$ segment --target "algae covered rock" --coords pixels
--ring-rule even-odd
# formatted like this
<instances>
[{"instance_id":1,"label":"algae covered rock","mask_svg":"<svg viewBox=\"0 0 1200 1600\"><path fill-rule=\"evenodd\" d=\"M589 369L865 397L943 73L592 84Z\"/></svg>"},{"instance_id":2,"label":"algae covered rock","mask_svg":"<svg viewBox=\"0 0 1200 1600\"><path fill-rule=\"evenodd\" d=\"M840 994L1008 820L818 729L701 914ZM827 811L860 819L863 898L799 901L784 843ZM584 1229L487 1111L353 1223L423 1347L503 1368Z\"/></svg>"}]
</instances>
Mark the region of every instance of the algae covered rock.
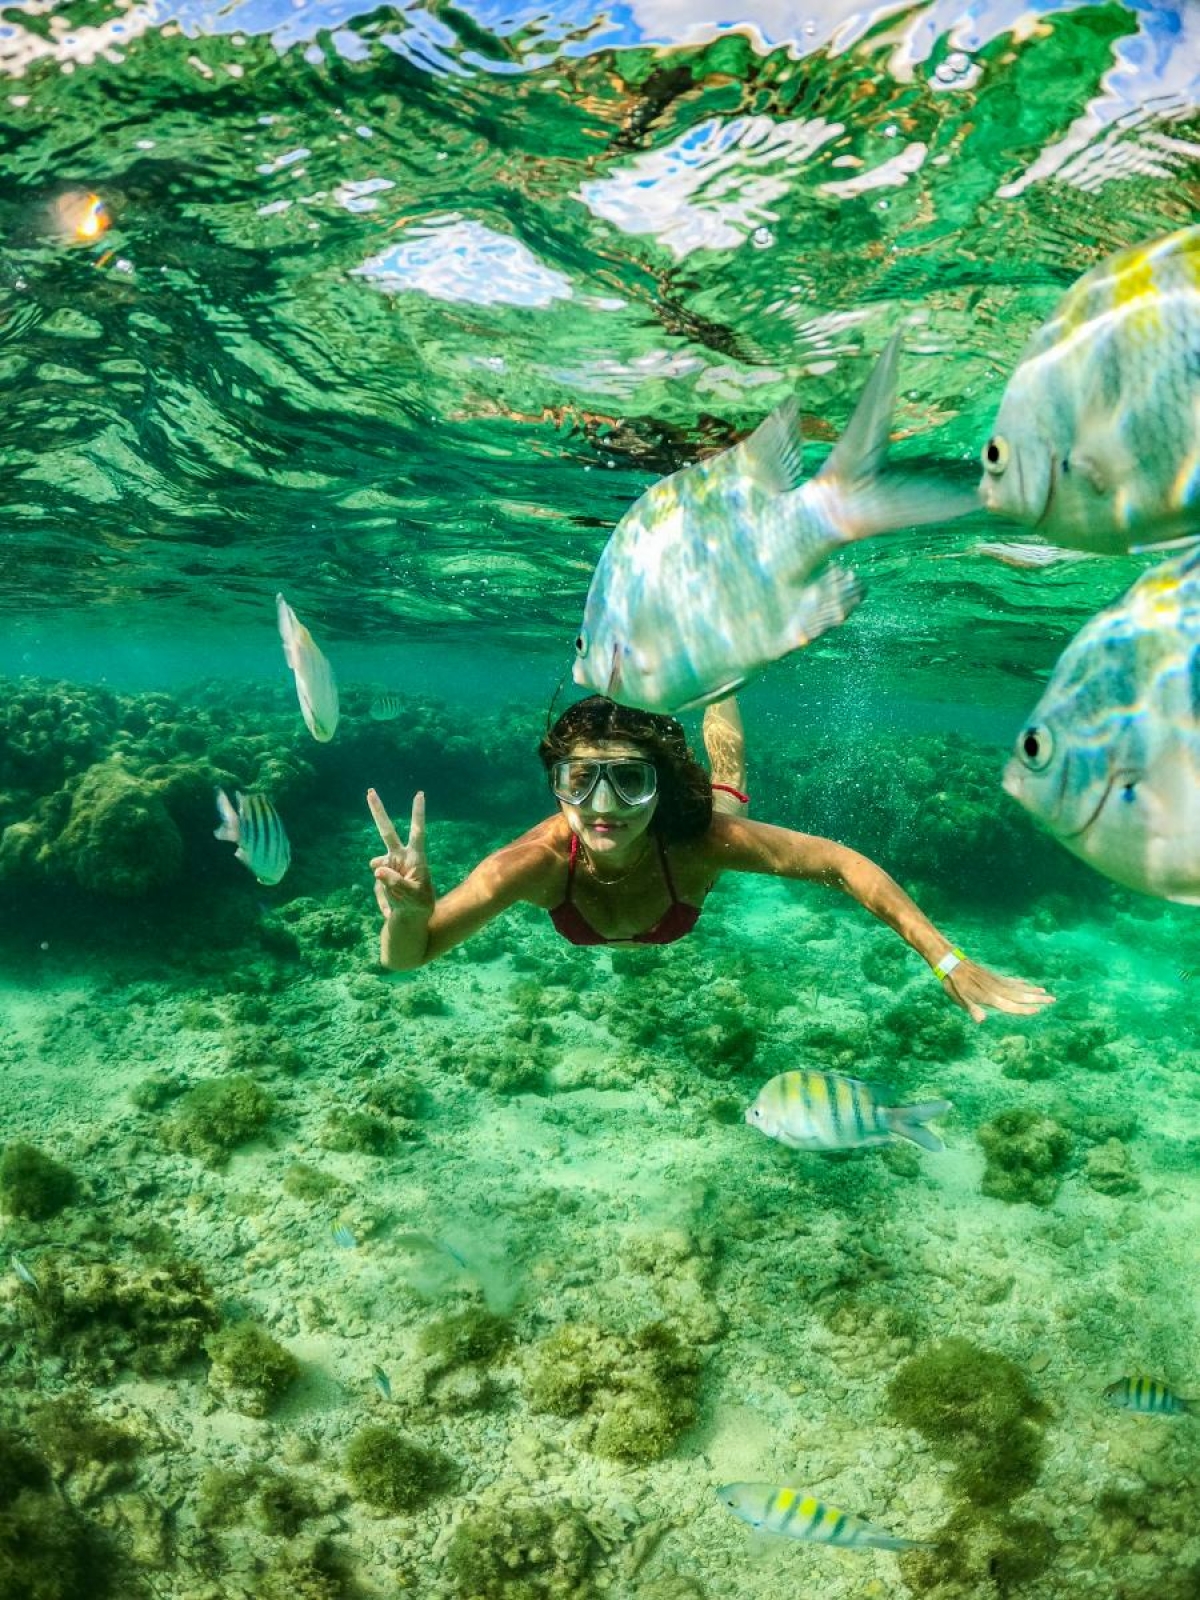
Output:
<instances>
[{"instance_id":1,"label":"algae covered rock","mask_svg":"<svg viewBox=\"0 0 1200 1600\"><path fill-rule=\"evenodd\" d=\"M533 1349L527 1369L526 1396L531 1409L564 1417L581 1414L586 1420L591 1447L599 1454L622 1461L645 1462L668 1455L680 1437L695 1421L702 1363L698 1354L666 1323L656 1321L629 1336L607 1333L585 1324L564 1324Z\"/></svg>"},{"instance_id":2,"label":"algae covered rock","mask_svg":"<svg viewBox=\"0 0 1200 1600\"><path fill-rule=\"evenodd\" d=\"M258 1135L269 1120L275 1104L272 1097L246 1074L232 1074L226 1077L208 1080L196 1085L180 1099L174 1117L164 1124L163 1138L170 1148L216 1164L226 1159L233 1149Z\"/></svg>"},{"instance_id":3,"label":"algae covered rock","mask_svg":"<svg viewBox=\"0 0 1200 1600\"><path fill-rule=\"evenodd\" d=\"M363 1428L353 1438L347 1448L344 1465L345 1474L355 1495L379 1511L390 1513L413 1510L447 1490L457 1475L454 1464L442 1452L420 1444L391 1426L377 1425Z\"/></svg>"},{"instance_id":4,"label":"algae covered rock","mask_svg":"<svg viewBox=\"0 0 1200 1600\"><path fill-rule=\"evenodd\" d=\"M53 1488L50 1471L42 1458L11 1430L0 1428L0 1594L7 1600L104 1600L122 1592L120 1560L107 1535L85 1518ZM131 1595L138 1591L131 1585L124 1593Z\"/></svg>"},{"instance_id":5,"label":"algae covered rock","mask_svg":"<svg viewBox=\"0 0 1200 1600\"><path fill-rule=\"evenodd\" d=\"M1010 1202L1026 1202L1046 1207L1054 1200L1071 1153L1072 1141L1066 1129L1046 1115L1028 1108L1010 1108L981 1126L977 1136L987 1160L981 1186L983 1194Z\"/></svg>"},{"instance_id":6,"label":"algae covered rock","mask_svg":"<svg viewBox=\"0 0 1200 1600\"><path fill-rule=\"evenodd\" d=\"M67 864L83 889L124 898L137 898L176 880L183 865L184 851L181 833L155 786L129 773L119 761L99 763L83 775L73 794L69 818L53 849L58 860Z\"/></svg>"},{"instance_id":7,"label":"algae covered rock","mask_svg":"<svg viewBox=\"0 0 1200 1600\"><path fill-rule=\"evenodd\" d=\"M591 1574L599 1549L583 1515L563 1499L534 1503L505 1497L502 1504L468 1508L451 1537L445 1558L445 1572L453 1594L465 1600L590 1600L596 1592Z\"/></svg>"},{"instance_id":8,"label":"algae covered rock","mask_svg":"<svg viewBox=\"0 0 1200 1600\"><path fill-rule=\"evenodd\" d=\"M300 1366L294 1355L265 1329L253 1322L239 1322L226 1327L210 1335L203 1343L212 1363L208 1379L209 1386L223 1402L248 1415L263 1416L299 1375Z\"/></svg>"},{"instance_id":9,"label":"algae covered rock","mask_svg":"<svg viewBox=\"0 0 1200 1600\"><path fill-rule=\"evenodd\" d=\"M1127 1146L1116 1138L1111 1138L1089 1150L1085 1162L1085 1177L1089 1186L1099 1193L1113 1197L1134 1193L1140 1190L1141 1184Z\"/></svg>"},{"instance_id":10,"label":"algae covered rock","mask_svg":"<svg viewBox=\"0 0 1200 1600\"><path fill-rule=\"evenodd\" d=\"M955 1486L965 1497L980 1505L1003 1505L1032 1486L1039 1475L1043 1452L1042 1426L1047 1413L1018 1366L1003 1355L961 1338L951 1338L921 1351L900 1366L887 1389L891 1412L900 1423L919 1432L936 1451L956 1463Z\"/></svg>"},{"instance_id":11,"label":"algae covered rock","mask_svg":"<svg viewBox=\"0 0 1200 1600\"><path fill-rule=\"evenodd\" d=\"M138 1271L110 1262L79 1265L65 1258L49 1258L39 1264L40 1293L30 1299L28 1311L34 1343L92 1379L111 1378L126 1367L144 1376L172 1372L202 1355L204 1337L220 1323L211 1288L197 1264L174 1260Z\"/></svg>"},{"instance_id":12,"label":"algae covered rock","mask_svg":"<svg viewBox=\"0 0 1200 1600\"><path fill-rule=\"evenodd\" d=\"M1058 1543L1047 1527L1031 1518L983 1513L973 1506L960 1508L941 1529L931 1548L904 1552L899 1563L906 1583L914 1594L930 1600L1000 1600L1042 1575L1053 1562Z\"/></svg>"},{"instance_id":13,"label":"algae covered rock","mask_svg":"<svg viewBox=\"0 0 1200 1600\"><path fill-rule=\"evenodd\" d=\"M78 1181L69 1169L30 1144L14 1143L6 1147L0 1157L0 1208L13 1217L37 1221L49 1220L77 1199Z\"/></svg>"}]
</instances>

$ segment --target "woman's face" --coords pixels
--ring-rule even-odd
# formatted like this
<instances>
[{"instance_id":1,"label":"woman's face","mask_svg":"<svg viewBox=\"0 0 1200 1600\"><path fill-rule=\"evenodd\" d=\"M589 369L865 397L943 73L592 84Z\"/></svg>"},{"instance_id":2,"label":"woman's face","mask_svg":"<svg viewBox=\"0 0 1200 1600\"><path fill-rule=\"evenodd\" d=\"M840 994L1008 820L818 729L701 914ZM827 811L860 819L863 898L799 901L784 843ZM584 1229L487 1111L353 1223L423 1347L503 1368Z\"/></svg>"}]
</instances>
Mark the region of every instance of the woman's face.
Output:
<instances>
[{"instance_id":1,"label":"woman's face","mask_svg":"<svg viewBox=\"0 0 1200 1600\"><path fill-rule=\"evenodd\" d=\"M589 794L576 805L559 798L560 807L570 827L590 853L618 859L629 853L647 832L658 805L657 791L647 802L631 805L622 796L607 774L602 774ZM648 760L644 748L626 740L615 738L581 743L571 747L569 759L582 764L595 761L616 763L627 761L642 763Z\"/></svg>"}]
</instances>

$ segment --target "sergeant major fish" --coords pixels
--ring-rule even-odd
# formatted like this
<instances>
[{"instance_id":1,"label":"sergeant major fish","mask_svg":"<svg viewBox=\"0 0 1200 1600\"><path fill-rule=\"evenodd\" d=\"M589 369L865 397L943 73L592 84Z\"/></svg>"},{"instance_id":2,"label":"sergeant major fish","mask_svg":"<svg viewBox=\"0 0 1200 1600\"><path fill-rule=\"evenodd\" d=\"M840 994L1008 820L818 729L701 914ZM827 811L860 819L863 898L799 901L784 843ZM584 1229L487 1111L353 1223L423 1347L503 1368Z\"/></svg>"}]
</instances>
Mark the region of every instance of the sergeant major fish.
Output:
<instances>
[{"instance_id":1,"label":"sergeant major fish","mask_svg":"<svg viewBox=\"0 0 1200 1600\"><path fill-rule=\"evenodd\" d=\"M651 487L620 520L599 560L589 590L573 668L575 682L630 706L671 714L725 696L757 671L842 623L863 597L854 575L835 568L813 578L827 557L840 546L878 533L950 518L971 509L971 498L900 475L884 475L900 345L897 334L881 354L847 429L816 475L805 482L797 401L789 398L736 447L674 473Z\"/></svg>"},{"instance_id":2,"label":"sergeant major fish","mask_svg":"<svg viewBox=\"0 0 1200 1600\"><path fill-rule=\"evenodd\" d=\"M790 1538L851 1548L874 1548L898 1551L921 1547L927 1542L894 1535L868 1521L828 1506L802 1490L759 1482L735 1482L719 1487L716 1492L721 1503L756 1529Z\"/></svg>"},{"instance_id":3,"label":"sergeant major fish","mask_svg":"<svg viewBox=\"0 0 1200 1600\"><path fill-rule=\"evenodd\" d=\"M309 630L301 623L282 595L276 594L277 620L286 660L293 673L302 716L312 736L319 742L327 742L333 738L339 720L339 697L332 667L315 643Z\"/></svg>"},{"instance_id":4,"label":"sergeant major fish","mask_svg":"<svg viewBox=\"0 0 1200 1600\"><path fill-rule=\"evenodd\" d=\"M1200 904L1200 551L1191 550L1145 572L1121 599L1088 622L1064 651L1004 773L1003 787L1073 853L1121 885L1167 900Z\"/></svg>"},{"instance_id":5,"label":"sergeant major fish","mask_svg":"<svg viewBox=\"0 0 1200 1600\"><path fill-rule=\"evenodd\" d=\"M789 1148L816 1151L844 1150L883 1145L902 1137L934 1152L944 1149L941 1139L922 1124L951 1110L949 1101L935 1100L904 1106L887 1105L880 1100L879 1091L863 1081L838 1074L796 1069L769 1079L745 1113L745 1122Z\"/></svg>"},{"instance_id":6,"label":"sergeant major fish","mask_svg":"<svg viewBox=\"0 0 1200 1600\"><path fill-rule=\"evenodd\" d=\"M1081 277L1060 301L1052 317L1033 335L1003 395L992 436L984 447L980 494L987 508L1029 526L1053 543L1109 554L1190 534L1200 535L1200 225L1117 253Z\"/></svg>"},{"instance_id":7,"label":"sergeant major fish","mask_svg":"<svg viewBox=\"0 0 1200 1600\"><path fill-rule=\"evenodd\" d=\"M237 844L235 858L247 866L260 884L273 885L279 883L288 869L291 857L290 844L282 822L274 806L264 795L235 793L236 809L223 790L217 789L216 800L220 824L213 834L217 839Z\"/></svg>"},{"instance_id":8,"label":"sergeant major fish","mask_svg":"<svg viewBox=\"0 0 1200 1600\"><path fill-rule=\"evenodd\" d=\"M1162 1382L1145 1376L1121 1378L1104 1389L1104 1397L1113 1406L1142 1414L1177 1415L1195 1410L1195 1401L1177 1395Z\"/></svg>"}]
</instances>

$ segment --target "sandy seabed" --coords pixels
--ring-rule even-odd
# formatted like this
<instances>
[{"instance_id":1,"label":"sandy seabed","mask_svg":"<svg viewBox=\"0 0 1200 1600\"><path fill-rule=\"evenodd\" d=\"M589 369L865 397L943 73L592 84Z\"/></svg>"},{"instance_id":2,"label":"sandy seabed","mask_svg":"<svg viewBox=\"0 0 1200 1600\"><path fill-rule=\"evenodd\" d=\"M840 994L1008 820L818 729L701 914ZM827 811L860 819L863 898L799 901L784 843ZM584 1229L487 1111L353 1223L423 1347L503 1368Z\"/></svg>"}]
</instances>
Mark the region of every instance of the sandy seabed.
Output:
<instances>
[{"instance_id":1,"label":"sandy seabed","mask_svg":"<svg viewBox=\"0 0 1200 1600\"><path fill-rule=\"evenodd\" d=\"M864 915L823 893L741 881L719 887L686 945L636 954L569 950L530 912L421 974L391 977L371 967L369 944L319 971L297 963L250 1000L217 981L122 982L95 967L66 973L49 950L39 977L5 987L0 1044L6 1143L27 1142L66 1164L82 1183L78 1200L50 1221L6 1222L6 1240L39 1278L74 1260L136 1264L146 1233L165 1230L178 1257L200 1265L225 1319L259 1322L299 1360L300 1374L262 1416L247 1415L198 1359L165 1376L96 1371L36 1336L33 1293L11 1271L0 1284L0 1353L18 1420L55 1396L81 1393L140 1440L135 1468L120 1481L64 1473L65 1495L113 1534L153 1593L186 1599L267 1593L285 1553L328 1540L346 1563L346 1593L613 1597L855 1600L878 1595L1172 1596L1199 1593L1200 1421L1126 1414L1104 1404L1102 1389L1123 1374L1147 1373L1197 1394L1197 1080L1183 913L1117 918L1111 927L954 928L979 960L1044 981L1062 997L1057 1015L959 1028L926 969ZM1041 1404L1037 1482L1006 1504L977 1507L956 1488L955 1461L893 1415L888 1385L904 1363L953 1336L1010 1359ZM831 1157L791 1153L746 1127L740 1113L767 1077L801 1064L889 1082L900 1099L949 1098L940 1155L907 1146ZM548 1354L564 1325L628 1353L641 1329L665 1324L692 1359L678 1386L694 1413L657 1459L635 1460L607 1417L621 1386L582 1383L572 1415L545 1411ZM715 1486L740 1478L797 1484L900 1535L945 1542L929 1552L843 1551L755 1535L716 1501ZM408 1512L372 1510L343 1471L349 1440L374 1423L394 1426L452 1463L444 1488ZM184 1088L238 1069L261 1084L274 1103L263 1135L207 1161L163 1137ZM1045 1113L1069 1147L1039 1204L984 1195L979 1128L1012 1107ZM568 1510L585 1529L575 1567L537 1549L490 1588L456 1575L454 1539L464 1525L494 1531L528 1505ZM311 1492L310 1514L288 1536L205 1516L202 1480L215 1469L279 1471ZM962 1531L1020 1546L1023 1518L1052 1536L1042 1571L1019 1577ZM381 1154L346 1147L345 1117L361 1113L385 1124L403 1100ZM482 1310L497 1336L449 1350L437 1330ZM298 1183L298 1163L327 1179Z\"/></svg>"}]
</instances>

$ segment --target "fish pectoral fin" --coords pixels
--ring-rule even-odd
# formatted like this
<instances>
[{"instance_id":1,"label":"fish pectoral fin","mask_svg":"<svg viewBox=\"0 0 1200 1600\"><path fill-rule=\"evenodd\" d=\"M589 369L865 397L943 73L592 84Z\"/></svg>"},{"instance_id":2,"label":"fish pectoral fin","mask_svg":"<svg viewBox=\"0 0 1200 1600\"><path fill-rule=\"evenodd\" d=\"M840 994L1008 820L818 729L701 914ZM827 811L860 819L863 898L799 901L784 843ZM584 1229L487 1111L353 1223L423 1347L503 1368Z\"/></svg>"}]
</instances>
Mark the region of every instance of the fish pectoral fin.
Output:
<instances>
[{"instance_id":1,"label":"fish pectoral fin","mask_svg":"<svg viewBox=\"0 0 1200 1600\"><path fill-rule=\"evenodd\" d=\"M790 397L779 406L745 439L735 449L735 469L739 476L745 474L770 493L781 494L797 488L804 480L802 428L800 424L798 403L795 397Z\"/></svg>"},{"instance_id":2,"label":"fish pectoral fin","mask_svg":"<svg viewBox=\"0 0 1200 1600\"><path fill-rule=\"evenodd\" d=\"M845 568L831 566L817 578L801 586L796 605L788 621L778 654L782 655L803 647L844 622L865 597L865 589L855 574Z\"/></svg>"},{"instance_id":3,"label":"fish pectoral fin","mask_svg":"<svg viewBox=\"0 0 1200 1600\"><path fill-rule=\"evenodd\" d=\"M1092 449L1072 452L1059 470L1068 470L1072 477L1082 476L1098 496L1109 497L1114 494L1133 464L1128 455L1112 438L1106 440L1102 451L1093 443Z\"/></svg>"},{"instance_id":4,"label":"fish pectoral fin","mask_svg":"<svg viewBox=\"0 0 1200 1600\"><path fill-rule=\"evenodd\" d=\"M700 709L725 698L734 693L746 683L747 677L743 675L726 682L673 708L672 714Z\"/></svg>"}]
</instances>

